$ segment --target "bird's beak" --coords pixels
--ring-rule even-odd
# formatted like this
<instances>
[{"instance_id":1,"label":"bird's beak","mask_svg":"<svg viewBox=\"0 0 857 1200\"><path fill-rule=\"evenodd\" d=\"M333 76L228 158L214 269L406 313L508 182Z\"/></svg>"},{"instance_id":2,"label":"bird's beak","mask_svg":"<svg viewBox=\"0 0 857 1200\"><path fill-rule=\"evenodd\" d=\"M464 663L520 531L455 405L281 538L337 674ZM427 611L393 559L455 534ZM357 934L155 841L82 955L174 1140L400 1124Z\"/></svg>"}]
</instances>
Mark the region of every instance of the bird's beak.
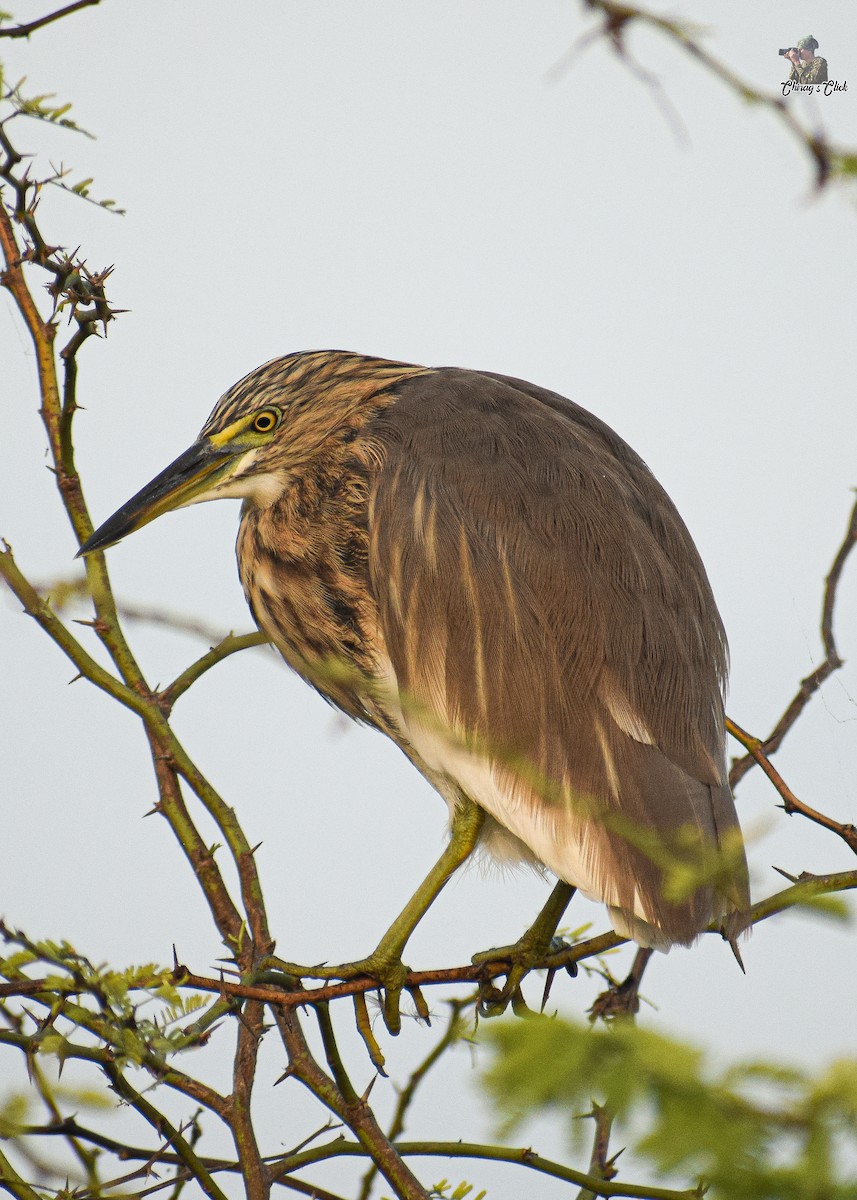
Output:
<instances>
[{"instance_id":1,"label":"bird's beak","mask_svg":"<svg viewBox=\"0 0 857 1200\"><path fill-rule=\"evenodd\" d=\"M164 513L199 500L214 484L232 473L235 467L237 455L234 450L219 447L206 438L197 441L128 501L93 533L80 548L78 557L110 547Z\"/></svg>"}]
</instances>

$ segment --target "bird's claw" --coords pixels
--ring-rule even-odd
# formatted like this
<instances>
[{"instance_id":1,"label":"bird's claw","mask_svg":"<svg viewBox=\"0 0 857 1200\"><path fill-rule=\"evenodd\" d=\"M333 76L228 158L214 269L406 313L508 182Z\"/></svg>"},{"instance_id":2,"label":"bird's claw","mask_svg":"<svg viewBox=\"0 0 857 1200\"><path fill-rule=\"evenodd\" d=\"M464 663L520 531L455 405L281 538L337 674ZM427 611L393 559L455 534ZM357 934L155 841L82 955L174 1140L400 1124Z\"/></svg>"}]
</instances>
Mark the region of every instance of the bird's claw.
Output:
<instances>
[{"instance_id":1,"label":"bird's claw","mask_svg":"<svg viewBox=\"0 0 857 1200\"><path fill-rule=\"evenodd\" d=\"M401 1014L400 1009L401 995L406 983L409 970L400 958L382 956L376 952L362 960L347 964L341 969L349 972L348 978L357 978L366 976L380 983L381 1014L386 1028L391 1035L398 1035L401 1029Z\"/></svg>"},{"instance_id":2,"label":"bird's claw","mask_svg":"<svg viewBox=\"0 0 857 1200\"><path fill-rule=\"evenodd\" d=\"M639 980L629 978L624 981L611 984L608 989L599 994L588 1011L589 1018L592 1023L599 1019L608 1023L614 1020L631 1019L636 1016L640 1007Z\"/></svg>"},{"instance_id":3,"label":"bird's claw","mask_svg":"<svg viewBox=\"0 0 857 1200\"><path fill-rule=\"evenodd\" d=\"M541 968L546 957L569 948L569 943L555 935L547 941L535 934L531 928L515 944L478 953L472 957L472 964L487 968L491 965L508 964L508 970L487 974L480 982L477 1006L480 1016L489 1017L501 1015L511 1003L514 1014L521 1016L531 1013L524 999L521 987L522 982L532 970ZM546 1003L555 970L548 968L548 978L542 1002L542 1009ZM505 982L499 989L492 981L499 974L505 975ZM568 973L576 974L576 966Z\"/></svg>"},{"instance_id":4,"label":"bird's claw","mask_svg":"<svg viewBox=\"0 0 857 1200\"><path fill-rule=\"evenodd\" d=\"M639 1010L640 1004L640 988L644 972L653 952L651 948L640 948L637 952L630 973L624 981L620 982L613 979L608 974L609 988L598 996L589 1010L590 1022L600 1019L608 1023L614 1020L633 1020Z\"/></svg>"},{"instance_id":5,"label":"bird's claw","mask_svg":"<svg viewBox=\"0 0 857 1200\"><path fill-rule=\"evenodd\" d=\"M381 1011L387 1031L396 1036L401 1030L400 1002L402 992L406 985L409 969L398 957L376 951L363 959L339 965L320 964L308 967L269 956L262 960L253 975L253 982L271 984L291 991L302 990L304 977L327 982L346 981L367 977L380 984L381 1000ZM418 1015L424 1019L428 1018L426 1004L418 992L414 997Z\"/></svg>"}]
</instances>

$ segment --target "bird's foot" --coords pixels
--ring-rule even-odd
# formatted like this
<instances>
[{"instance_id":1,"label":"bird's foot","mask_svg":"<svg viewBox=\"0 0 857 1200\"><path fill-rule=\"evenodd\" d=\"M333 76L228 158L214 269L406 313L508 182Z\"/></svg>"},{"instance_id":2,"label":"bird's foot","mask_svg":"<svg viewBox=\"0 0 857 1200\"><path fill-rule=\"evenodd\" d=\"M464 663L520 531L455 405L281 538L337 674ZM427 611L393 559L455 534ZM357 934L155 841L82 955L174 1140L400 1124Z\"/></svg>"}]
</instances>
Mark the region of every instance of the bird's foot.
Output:
<instances>
[{"instance_id":1,"label":"bird's foot","mask_svg":"<svg viewBox=\"0 0 857 1200\"><path fill-rule=\"evenodd\" d=\"M482 1017L492 1017L504 1013L510 1004L517 1015L525 1015L530 1011L524 999L521 987L523 980L532 970L540 968L545 958L569 948L569 943L560 937L552 936L547 938L533 926L516 943L474 955L471 962L486 969L486 974L479 984L478 1011ZM541 1003L542 1010L546 1004L557 968L547 968L547 975ZM573 978L577 973L577 965L571 962L565 969ZM493 980L499 976L505 976L503 987L497 987ZM502 963L507 969L498 972L495 968Z\"/></svg>"},{"instance_id":2,"label":"bird's foot","mask_svg":"<svg viewBox=\"0 0 857 1200\"><path fill-rule=\"evenodd\" d=\"M353 979L367 977L380 984L381 1013L388 1032L395 1036L401 1031L401 996L407 980L409 969L398 956L377 950L365 958L336 968L342 979ZM418 1009L422 1017L428 1018L428 1010L419 994ZM420 1001L425 1009L424 1013L420 1008Z\"/></svg>"},{"instance_id":3,"label":"bird's foot","mask_svg":"<svg viewBox=\"0 0 857 1200\"><path fill-rule=\"evenodd\" d=\"M559 879L535 921L515 944L477 954L472 959L473 965L484 965L485 974L481 982L478 1009L482 1016L494 1016L504 1012L510 1003L517 1014L522 1015L529 1011L523 997L521 983L527 974L541 965L546 957L568 949L568 943L555 936L557 927L576 889L571 885ZM557 968L547 967L548 972L541 1004L542 1010L546 1004ZM491 980L499 975L505 975L505 985L498 989ZM577 974L576 964L572 963L564 968L572 977ZM493 969L499 963L508 963L508 970L500 971Z\"/></svg>"},{"instance_id":4,"label":"bird's foot","mask_svg":"<svg viewBox=\"0 0 857 1200\"><path fill-rule=\"evenodd\" d=\"M637 952L631 971L626 979L621 982L610 980L610 986L596 998L589 1010L590 1021L594 1022L599 1019L608 1022L619 1019L633 1020L639 1010L640 1004L640 987L645 969L653 953L652 949L640 948Z\"/></svg>"},{"instance_id":5,"label":"bird's foot","mask_svg":"<svg viewBox=\"0 0 857 1200\"><path fill-rule=\"evenodd\" d=\"M409 969L395 953L387 953L380 947L365 958L340 965L320 964L309 966L300 965L270 956L262 961L254 977L256 982L285 985L289 990L299 990L305 977L326 982L348 981L367 978L378 983L381 994L381 1011L387 1031L396 1036L401 1030L400 1004L402 992L406 985ZM429 1013L424 999L417 988L410 989L419 1018L429 1021Z\"/></svg>"}]
</instances>

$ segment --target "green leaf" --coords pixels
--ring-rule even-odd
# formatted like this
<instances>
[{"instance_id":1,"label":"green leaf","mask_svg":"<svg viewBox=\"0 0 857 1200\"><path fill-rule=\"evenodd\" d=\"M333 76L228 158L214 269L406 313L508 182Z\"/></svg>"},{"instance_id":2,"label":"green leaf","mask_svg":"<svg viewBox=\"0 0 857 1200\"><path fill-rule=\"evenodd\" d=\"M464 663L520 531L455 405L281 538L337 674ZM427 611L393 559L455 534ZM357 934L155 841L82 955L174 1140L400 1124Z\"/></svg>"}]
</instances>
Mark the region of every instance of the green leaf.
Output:
<instances>
[{"instance_id":1,"label":"green leaf","mask_svg":"<svg viewBox=\"0 0 857 1200\"><path fill-rule=\"evenodd\" d=\"M500 1024L486 1034L493 1056L485 1079L508 1128L543 1110L555 1110L566 1118L571 1139L580 1141L582 1123L567 1119L589 1107L591 1096L616 1114L617 1139L651 1162L661 1177L681 1176L685 1187L703 1175L715 1200L857 1200L857 1186L847 1167L857 1156L857 1060L838 1060L813 1075L781 1063L751 1062L715 1070L697 1048L647 1029L623 1023L603 1030L560 1020L533 1019Z\"/></svg>"}]
</instances>

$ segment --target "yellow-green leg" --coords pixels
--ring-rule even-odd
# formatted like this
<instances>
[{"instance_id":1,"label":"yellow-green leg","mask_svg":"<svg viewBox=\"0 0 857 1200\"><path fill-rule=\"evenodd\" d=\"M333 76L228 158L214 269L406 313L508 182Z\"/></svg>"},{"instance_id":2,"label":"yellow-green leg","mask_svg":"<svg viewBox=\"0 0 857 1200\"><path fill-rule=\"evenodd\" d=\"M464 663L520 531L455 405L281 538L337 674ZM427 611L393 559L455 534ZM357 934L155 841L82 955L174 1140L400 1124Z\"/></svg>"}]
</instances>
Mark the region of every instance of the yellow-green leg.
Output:
<instances>
[{"instance_id":1,"label":"yellow-green leg","mask_svg":"<svg viewBox=\"0 0 857 1200\"><path fill-rule=\"evenodd\" d=\"M392 1034L400 1030L399 1002L407 971L402 960L404 949L414 930L453 874L467 859L475 848L484 818L484 811L467 798L463 797L451 824L450 839L442 854L406 905L384 934L375 950L367 958L336 966L303 967L277 959L266 960L261 978L268 967L296 978L307 976L320 979L351 979L361 976L370 976L382 984L385 990L384 1007L385 1023Z\"/></svg>"},{"instance_id":2,"label":"yellow-green leg","mask_svg":"<svg viewBox=\"0 0 857 1200\"><path fill-rule=\"evenodd\" d=\"M559 881L533 923L516 943L474 955L472 960L475 965L488 962L509 962L510 966L503 989L499 989L487 982L482 987L480 999L480 1010L484 1016L496 1015L505 1010L510 1001L516 1005L520 999L520 985L524 978L548 953L558 925L576 889L563 881Z\"/></svg>"},{"instance_id":3,"label":"yellow-green leg","mask_svg":"<svg viewBox=\"0 0 857 1200\"><path fill-rule=\"evenodd\" d=\"M468 799L464 799L454 816L450 832L450 839L440 858L430 871L405 907L386 932L370 959L383 962L400 960L406 944L417 925L453 874L467 859L475 848L484 819L484 811Z\"/></svg>"}]
</instances>

